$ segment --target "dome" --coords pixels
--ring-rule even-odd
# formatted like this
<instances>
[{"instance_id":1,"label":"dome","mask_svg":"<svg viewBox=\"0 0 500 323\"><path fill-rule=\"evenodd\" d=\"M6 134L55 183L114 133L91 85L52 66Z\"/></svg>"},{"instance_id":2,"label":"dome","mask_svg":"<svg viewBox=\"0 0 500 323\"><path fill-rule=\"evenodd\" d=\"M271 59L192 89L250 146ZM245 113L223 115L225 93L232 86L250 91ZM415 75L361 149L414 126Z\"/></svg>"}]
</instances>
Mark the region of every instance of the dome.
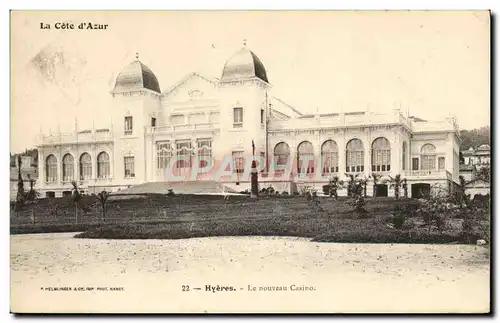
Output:
<instances>
[{"instance_id":1,"label":"dome","mask_svg":"<svg viewBox=\"0 0 500 323\"><path fill-rule=\"evenodd\" d=\"M158 80L152 71L145 65L141 62L137 59L126 67L118 74L114 88L114 92L123 92L145 88L159 93L161 92Z\"/></svg>"},{"instance_id":2,"label":"dome","mask_svg":"<svg viewBox=\"0 0 500 323\"><path fill-rule=\"evenodd\" d=\"M257 56L245 46L233 55L226 63L223 70L221 81L224 81L240 79L252 78L256 77L268 83L267 75L265 68L263 64Z\"/></svg>"}]
</instances>

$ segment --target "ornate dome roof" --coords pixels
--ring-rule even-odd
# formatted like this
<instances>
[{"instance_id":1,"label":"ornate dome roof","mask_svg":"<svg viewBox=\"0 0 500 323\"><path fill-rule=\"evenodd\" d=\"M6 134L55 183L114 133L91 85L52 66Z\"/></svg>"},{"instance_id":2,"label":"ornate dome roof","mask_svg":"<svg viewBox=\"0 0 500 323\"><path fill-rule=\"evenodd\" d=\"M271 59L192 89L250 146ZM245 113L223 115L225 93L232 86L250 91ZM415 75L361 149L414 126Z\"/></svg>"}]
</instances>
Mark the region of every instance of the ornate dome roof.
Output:
<instances>
[{"instance_id":1,"label":"ornate dome roof","mask_svg":"<svg viewBox=\"0 0 500 323\"><path fill-rule=\"evenodd\" d=\"M222 74L221 81L236 80L234 79L252 78L256 77L268 83L267 74L265 68L263 64L257 56L245 46L234 54L226 63L223 70Z\"/></svg>"},{"instance_id":2,"label":"ornate dome roof","mask_svg":"<svg viewBox=\"0 0 500 323\"><path fill-rule=\"evenodd\" d=\"M139 61L138 56L137 59L130 64L126 67L118 74L114 88L114 92L124 92L139 89L145 88L156 92L161 93L159 83L156 77L152 71L145 65Z\"/></svg>"}]
</instances>

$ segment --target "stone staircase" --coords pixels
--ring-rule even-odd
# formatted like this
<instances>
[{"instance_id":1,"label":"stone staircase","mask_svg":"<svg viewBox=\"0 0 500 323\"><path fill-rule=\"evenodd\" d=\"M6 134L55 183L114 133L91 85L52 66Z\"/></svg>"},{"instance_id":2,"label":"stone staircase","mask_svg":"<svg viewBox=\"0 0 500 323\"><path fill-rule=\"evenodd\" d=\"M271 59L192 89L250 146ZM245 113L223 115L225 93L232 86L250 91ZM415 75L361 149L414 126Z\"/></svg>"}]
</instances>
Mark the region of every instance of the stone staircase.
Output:
<instances>
[{"instance_id":1,"label":"stone staircase","mask_svg":"<svg viewBox=\"0 0 500 323\"><path fill-rule=\"evenodd\" d=\"M154 182L137 185L117 192L119 194L142 194L146 193L161 194L167 194L171 188L175 194L221 194L225 193L234 194L239 192L215 181L188 181L184 182Z\"/></svg>"}]
</instances>

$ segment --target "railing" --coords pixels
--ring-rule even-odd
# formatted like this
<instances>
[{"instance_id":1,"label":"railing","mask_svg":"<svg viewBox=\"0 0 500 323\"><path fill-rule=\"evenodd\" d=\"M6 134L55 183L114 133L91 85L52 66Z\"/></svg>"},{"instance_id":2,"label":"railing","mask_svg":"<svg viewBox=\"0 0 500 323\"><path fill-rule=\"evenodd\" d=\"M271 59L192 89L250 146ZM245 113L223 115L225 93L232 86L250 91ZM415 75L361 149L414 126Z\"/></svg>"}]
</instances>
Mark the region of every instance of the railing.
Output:
<instances>
[{"instance_id":1,"label":"railing","mask_svg":"<svg viewBox=\"0 0 500 323\"><path fill-rule=\"evenodd\" d=\"M148 128L147 132L150 133L165 133L181 131L207 130L219 128L219 124L209 123L202 123L198 124L192 124L172 125L156 127L152 127Z\"/></svg>"},{"instance_id":2,"label":"railing","mask_svg":"<svg viewBox=\"0 0 500 323\"><path fill-rule=\"evenodd\" d=\"M49 145L58 144L75 143L98 142L109 141L113 141L113 136L111 132L107 131L106 132L100 131L95 132L67 133L62 133L50 135L38 135L38 141L39 145Z\"/></svg>"},{"instance_id":3,"label":"railing","mask_svg":"<svg viewBox=\"0 0 500 323\"><path fill-rule=\"evenodd\" d=\"M272 123L273 130L288 129L303 129L317 127L337 127L356 126L378 124L376 125L391 124L396 124L400 123L405 125L410 126L409 122L405 117L400 114L378 114L370 113L358 114L340 113L342 114L328 115L320 115L312 116L309 118L299 118L286 120L274 121Z\"/></svg>"},{"instance_id":4,"label":"railing","mask_svg":"<svg viewBox=\"0 0 500 323\"><path fill-rule=\"evenodd\" d=\"M404 176L411 177L446 177L450 176L451 178L451 174L449 171L445 170L407 170L409 171L404 171Z\"/></svg>"}]
</instances>

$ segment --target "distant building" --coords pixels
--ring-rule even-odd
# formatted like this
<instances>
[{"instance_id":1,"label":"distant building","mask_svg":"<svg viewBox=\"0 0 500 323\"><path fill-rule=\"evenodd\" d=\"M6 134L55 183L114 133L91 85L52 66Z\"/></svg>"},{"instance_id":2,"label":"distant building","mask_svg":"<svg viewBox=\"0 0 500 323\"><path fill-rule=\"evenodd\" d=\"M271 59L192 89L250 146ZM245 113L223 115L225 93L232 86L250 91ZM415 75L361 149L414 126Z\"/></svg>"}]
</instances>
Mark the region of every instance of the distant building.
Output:
<instances>
[{"instance_id":1,"label":"distant building","mask_svg":"<svg viewBox=\"0 0 500 323\"><path fill-rule=\"evenodd\" d=\"M470 182L476 179L476 171L477 173L476 167L475 165L461 164L460 165L460 176L463 176L466 182Z\"/></svg>"},{"instance_id":2,"label":"distant building","mask_svg":"<svg viewBox=\"0 0 500 323\"><path fill-rule=\"evenodd\" d=\"M489 145L483 144L475 149L472 147L462 152L464 163L460 165L460 176L463 176L466 182L466 194L470 194L472 199L475 195L483 195L490 194L490 183L476 177L479 170L483 167L490 166L491 160L491 150Z\"/></svg>"},{"instance_id":3,"label":"distant building","mask_svg":"<svg viewBox=\"0 0 500 323\"><path fill-rule=\"evenodd\" d=\"M465 189L465 193L469 195L471 199L473 199L475 195L486 195L490 194L490 183L485 181L481 179L476 179L466 184Z\"/></svg>"},{"instance_id":4,"label":"distant building","mask_svg":"<svg viewBox=\"0 0 500 323\"><path fill-rule=\"evenodd\" d=\"M38 173L37 168L32 166L28 167L24 167L24 161L21 168L21 175L23 180L24 186L24 190L27 191L30 189L30 180L33 180L35 186L38 179ZM17 195L18 189L18 167L10 167L10 199L15 200Z\"/></svg>"},{"instance_id":5,"label":"distant building","mask_svg":"<svg viewBox=\"0 0 500 323\"><path fill-rule=\"evenodd\" d=\"M490 165L491 161L491 150L489 144L483 144L476 148L471 147L467 150L461 152L463 156L465 165L474 165L480 168L486 165Z\"/></svg>"},{"instance_id":6,"label":"distant building","mask_svg":"<svg viewBox=\"0 0 500 323\"><path fill-rule=\"evenodd\" d=\"M459 181L459 130L453 118L433 122L406 116L397 109L385 114L364 111L344 113L332 105L330 114L304 114L274 95L264 65L254 53L245 46L235 53L224 65L220 79L208 79L195 73L190 74L176 84L162 91L154 73L137 58L119 73L111 94L113 98L112 123L105 129L77 129L73 132L40 136L37 147L40 179L38 187L43 196L60 196L71 190L71 180L77 180L84 192L115 191L143 183L172 181L168 174L172 169L171 160L177 158L172 171L183 179L175 181L214 180L239 191L250 188L249 178L240 178L255 143L255 155L263 159L265 164L259 175L260 186L272 186L279 191L295 192L303 185L321 190L332 175L344 180L349 173L367 178L374 172L386 178L400 174L407 180L409 195L415 197L428 192L435 183L450 191ZM212 157L216 167L229 156L234 162L233 173L237 176L214 177L209 173L192 176L192 170L197 163L195 156ZM377 195L393 197L394 193L388 184L379 184ZM291 173L286 175L275 167L290 165ZM373 194L373 181L368 186L368 195Z\"/></svg>"}]
</instances>

